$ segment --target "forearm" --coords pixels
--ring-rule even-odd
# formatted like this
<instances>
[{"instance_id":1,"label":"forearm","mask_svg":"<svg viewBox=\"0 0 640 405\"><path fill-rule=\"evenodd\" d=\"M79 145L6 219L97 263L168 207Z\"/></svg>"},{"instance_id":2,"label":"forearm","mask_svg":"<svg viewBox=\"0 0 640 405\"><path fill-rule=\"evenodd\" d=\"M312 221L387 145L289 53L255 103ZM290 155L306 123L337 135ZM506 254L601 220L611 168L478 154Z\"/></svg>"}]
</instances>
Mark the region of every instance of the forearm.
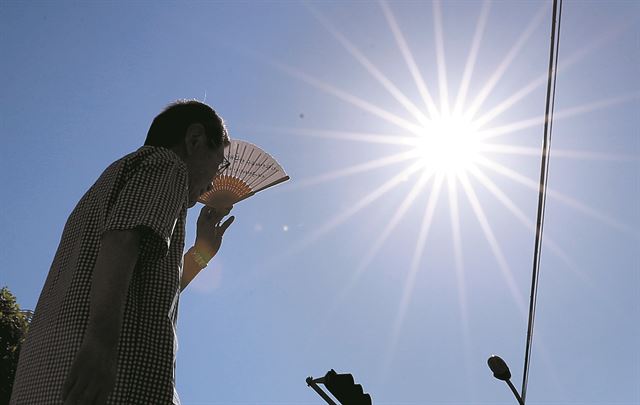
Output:
<instances>
[{"instance_id":1,"label":"forearm","mask_svg":"<svg viewBox=\"0 0 640 405\"><path fill-rule=\"evenodd\" d=\"M93 271L90 300L90 315L85 338L93 339L108 348L115 348L118 342L124 313L124 308L131 277L138 259L140 238L139 231L108 231L103 236L101 246Z\"/></svg>"},{"instance_id":2,"label":"forearm","mask_svg":"<svg viewBox=\"0 0 640 405\"><path fill-rule=\"evenodd\" d=\"M202 261L199 263L193 253L196 249L195 245L189 249L185 254L183 258L183 268L180 286L181 286L181 291L185 289L190 282L196 277L198 273L206 267ZM201 257L207 261L208 257L201 255Z\"/></svg>"},{"instance_id":3,"label":"forearm","mask_svg":"<svg viewBox=\"0 0 640 405\"><path fill-rule=\"evenodd\" d=\"M117 362L117 347L120 335L125 304L130 280L138 258L140 236L137 231L128 230L126 231L107 231L102 236L100 249L93 270L90 297L89 320L82 344L76 354L62 387L62 399L65 405L82 403L105 404L116 378Z\"/></svg>"},{"instance_id":4,"label":"forearm","mask_svg":"<svg viewBox=\"0 0 640 405\"><path fill-rule=\"evenodd\" d=\"M187 251L183 258L183 270L180 285L181 291L196 277L199 272L205 268L210 260L215 257L219 250L222 242L222 237L227 229L235 219L233 216L227 219L224 223L220 224L221 219L228 214L232 207L217 211L204 205L197 222L197 228L195 245Z\"/></svg>"}]
</instances>

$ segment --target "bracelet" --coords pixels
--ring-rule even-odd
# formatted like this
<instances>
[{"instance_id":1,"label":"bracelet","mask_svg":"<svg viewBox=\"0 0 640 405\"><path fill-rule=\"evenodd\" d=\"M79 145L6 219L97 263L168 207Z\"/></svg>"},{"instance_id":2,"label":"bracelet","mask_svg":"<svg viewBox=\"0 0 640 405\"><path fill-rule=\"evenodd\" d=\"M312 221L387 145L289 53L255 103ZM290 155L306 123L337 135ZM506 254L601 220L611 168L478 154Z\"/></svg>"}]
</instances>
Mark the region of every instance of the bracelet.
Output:
<instances>
[{"instance_id":1,"label":"bracelet","mask_svg":"<svg viewBox=\"0 0 640 405\"><path fill-rule=\"evenodd\" d=\"M208 261L201 252L199 252L195 247L191 249L191 253L193 257L195 262L202 268L203 268L207 267L208 263Z\"/></svg>"}]
</instances>

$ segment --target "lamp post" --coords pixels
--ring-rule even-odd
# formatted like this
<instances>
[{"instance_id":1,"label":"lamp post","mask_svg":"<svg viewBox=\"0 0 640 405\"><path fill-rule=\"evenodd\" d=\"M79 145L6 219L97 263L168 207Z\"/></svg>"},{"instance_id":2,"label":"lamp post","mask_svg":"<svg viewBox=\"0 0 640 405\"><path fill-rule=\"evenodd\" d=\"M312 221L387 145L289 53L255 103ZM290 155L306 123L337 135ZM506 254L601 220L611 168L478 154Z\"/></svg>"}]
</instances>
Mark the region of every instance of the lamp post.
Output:
<instances>
[{"instance_id":1,"label":"lamp post","mask_svg":"<svg viewBox=\"0 0 640 405\"><path fill-rule=\"evenodd\" d=\"M553 0L552 11L551 33L545 113L539 188L538 193L538 203L534 249L529 311L522 386L520 395L510 380L511 374L505 362L499 356L491 356L488 360L488 364L495 377L506 382L518 401L520 405L525 405L527 389L536 308L543 230L545 209L551 136L555 98L560 28L562 9L562 0Z\"/></svg>"},{"instance_id":2,"label":"lamp post","mask_svg":"<svg viewBox=\"0 0 640 405\"><path fill-rule=\"evenodd\" d=\"M511 381L511 373L506 363L503 359L498 356L492 355L487 361L489 367L493 373L494 377L500 380L505 381L513 393L517 400L520 405L524 405L524 401Z\"/></svg>"}]
</instances>

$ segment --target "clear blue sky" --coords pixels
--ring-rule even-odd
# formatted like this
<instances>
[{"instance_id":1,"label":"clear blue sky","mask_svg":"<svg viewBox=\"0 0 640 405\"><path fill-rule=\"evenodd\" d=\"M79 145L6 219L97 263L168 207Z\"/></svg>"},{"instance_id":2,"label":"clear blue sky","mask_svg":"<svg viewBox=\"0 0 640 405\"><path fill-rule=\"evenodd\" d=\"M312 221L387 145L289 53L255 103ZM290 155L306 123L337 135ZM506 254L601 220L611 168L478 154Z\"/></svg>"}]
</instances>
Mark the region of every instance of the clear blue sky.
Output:
<instances>
[{"instance_id":1,"label":"clear blue sky","mask_svg":"<svg viewBox=\"0 0 640 405\"><path fill-rule=\"evenodd\" d=\"M81 196L109 163L141 145L152 118L169 102L178 98L205 99L225 117L232 136L261 145L281 162L293 180L238 204L220 255L181 297L177 381L183 404L321 404L321 399L304 383L307 376L319 377L330 369L353 373L378 404L515 404L505 384L493 379L485 361L490 354L500 354L510 364L516 386L521 384L527 311L533 248L533 231L525 224L535 222L538 175L550 27L551 2L445 2L435 9L430 2L351 3L240 2L16 2L0 1L0 112L2 203L0 214L0 284L9 286L24 308L34 308L67 216ZM640 80L640 6L633 1L565 2L549 180L551 192L548 201L528 404L640 404L640 229ZM436 200L433 178L405 204L423 170L395 179L416 160L375 163L415 147L371 140L405 140L428 112L416 70L440 112L466 88L462 112L477 104L475 120L492 113L483 130L494 130L473 169L452 182L454 200L445 181ZM187 247L194 241L196 209L189 216Z\"/></svg>"}]
</instances>

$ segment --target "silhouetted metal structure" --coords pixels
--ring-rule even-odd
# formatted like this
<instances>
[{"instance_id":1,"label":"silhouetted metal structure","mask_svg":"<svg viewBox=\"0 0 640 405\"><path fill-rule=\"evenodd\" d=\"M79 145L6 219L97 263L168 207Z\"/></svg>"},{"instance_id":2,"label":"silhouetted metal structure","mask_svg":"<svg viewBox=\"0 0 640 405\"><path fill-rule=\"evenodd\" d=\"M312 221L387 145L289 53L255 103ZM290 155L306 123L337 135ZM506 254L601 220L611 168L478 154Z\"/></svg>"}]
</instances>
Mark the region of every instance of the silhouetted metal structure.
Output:
<instances>
[{"instance_id":1,"label":"silhouetted metal structure","mask_svg":"<svg viewBox=\"0 0 640 405\"><path fill-rule=\"evenodd\" d=\"M493 355L489 358L487 362L489 366L493 373L494 377L500 380L505 381L511 390L518 401L519 405L525 405L521 396L520 396L512 382L510 381L511 377L511 373L507 365L501 357Z\"/></svg>"},{"instance_id":2,"label":"silhouetted metal structure","mask_svg":"<svg viewBox=\"0 0 640 405\"><path fill-rule=\"evenodd\" d=\"M315 379L309 377L306 379L307 385L314 389L329 405L339 405L320 388L318 384L323 384L332 395L343 405L372 405L371 397L368 393L364 393L363 387L359 384L356 384L352 374L338 374L332 369L323 377Z\"/></svg>"},{"instance_id":3,"label":"silhouetted metal structure","mask_svg":"<svg viewBox=\"0 0 640 405\"><path fill-rule=\"evenodd\" d=\"M27 321L28 322L30 323L33 317L34 312L31 310L21 310L20 313L22 313L25 317Z\"/></svg>"},{"instance_id":4,"label":"silhouetted metal structure","mask_svg":"<svg viewBox=\"0 0 640 405\"><path fill-rule=\"evenodd\" d=\"M512 391L521 405L525 405L527 389L535 315L536 309L542 239L546 201L550 146L555 98L560 27L562 7L562 0L554 0L553 5L550 49L546 98L544 128L538 198L538 205L535 237L528 323L521 394L520 396L510 380L511 374L505 362L498 356L489 357L488 363L496 378L506 381Z\"/></svg>"}]
</instances>

